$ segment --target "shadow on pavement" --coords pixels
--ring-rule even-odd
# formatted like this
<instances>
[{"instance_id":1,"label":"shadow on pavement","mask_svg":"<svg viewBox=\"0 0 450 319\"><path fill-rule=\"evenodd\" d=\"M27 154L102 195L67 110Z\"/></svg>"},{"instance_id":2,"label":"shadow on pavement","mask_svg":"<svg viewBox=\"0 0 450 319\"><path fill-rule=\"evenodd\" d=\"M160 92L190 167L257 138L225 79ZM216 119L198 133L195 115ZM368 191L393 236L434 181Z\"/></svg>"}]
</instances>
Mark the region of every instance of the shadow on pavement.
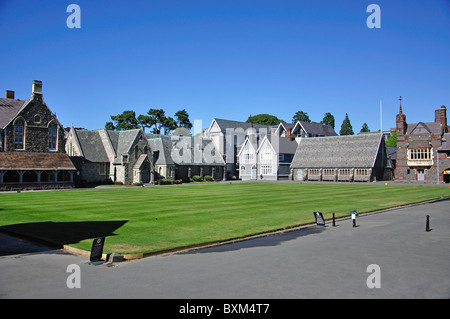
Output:
<instances>
[{"instance_id":1,"label":"shadow on pavement","mask_svg":"<svg viewBox=\"0 0 450 319\"><path fill-rule=\"evenodd\" d=\"M39 252L62 248L64 245L77 243L83 240L100 237L115 236L114 231L123 225L128 221L91 221L87 222L46 222L28 223L8 225L0 227L0 232L11 236L0 236L0 256L24 253Z\"/></svg>"}]
</instances>

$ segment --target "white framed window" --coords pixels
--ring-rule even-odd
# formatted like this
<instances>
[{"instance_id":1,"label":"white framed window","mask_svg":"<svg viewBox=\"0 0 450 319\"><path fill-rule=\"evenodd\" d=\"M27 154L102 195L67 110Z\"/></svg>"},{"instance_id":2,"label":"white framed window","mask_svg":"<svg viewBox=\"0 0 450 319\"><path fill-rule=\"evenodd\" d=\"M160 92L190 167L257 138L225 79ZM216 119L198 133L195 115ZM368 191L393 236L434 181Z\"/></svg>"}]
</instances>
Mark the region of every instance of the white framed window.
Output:
<instances>
[{"instance_id":1,"label":"white framed window","mask_svg":"<svg viewBox=\"0 0 450 319\"><path fill-rule=\"evenodd\" d=\"M261 154L261 173L264 175L269 175L273 173L273 155L270 149L271 148L264 148Z\"/></svg>"},{"instance_id":2,"label":"white framed window","mask_svg":"<svg viewBox=\"0 0 450 319\"><path fill-rule=\"evenodd\" d=\"M243 164L253 164L255 159L253 151L250 149L248 149L244 151L243 158Z\"/></svg>"},{"instance_id":3,"label":"white framed window","mask_svg":"<svg viewBox=\"0 0 450 319\"><path fill-rule=\"evenodd\" d=\"M417 149L408 149L408 159L411 160L432 160L432 152L431 148L419 148Z\"/></svg>"}]
</instances>

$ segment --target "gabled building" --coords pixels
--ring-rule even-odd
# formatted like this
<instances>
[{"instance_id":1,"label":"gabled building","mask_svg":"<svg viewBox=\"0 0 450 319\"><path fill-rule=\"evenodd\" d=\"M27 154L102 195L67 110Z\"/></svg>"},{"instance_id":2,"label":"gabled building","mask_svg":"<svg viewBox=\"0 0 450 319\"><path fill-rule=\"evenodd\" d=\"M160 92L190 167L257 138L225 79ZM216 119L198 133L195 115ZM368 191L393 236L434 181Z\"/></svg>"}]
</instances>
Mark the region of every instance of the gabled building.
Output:
<instances>
[{"instance_id":1,"label":"gabled building","mask_svg":"<svg viewBox=\"0 0 450 319\"><path fill-rule=\"evenodd\" d=\"M225 179L232 179L239 178L239 171L237 163L237 155L249 132L250 131L256 133L261 140L264 136L271 135L274 128L270 126L251 123L228 120L214 118L209 127L204 131L203 136L212 140L223 159L226 163Z\"/></svg>"},{"instance_id":2,"label":"gabled building","mask_svg":"<svg viewBox=\"0 0 450 319\"><path fill-rule=\"evenodd\" d=\"M65 152L64 145L64 131L63 127L55 115L44 102L41 81L33 81L31 97L26 100L15 99L15 92L8 90L4 98L0 98L0 190L40 189L73 187L73 183L75 168Z\"/></svg>"},{"instance_id":3,"label":"gabled building","mask_svg":"<svg viewBox=\"0 0 450 319\"><path fill-rule=\"evenodd\" d=\"M298 146L293 160L291 164L291 169L292 179L298 181L344 181L348 182L357 181L366 182L373 181L388 180L392 179L392 164L387 154L384 138L379 134L365 134L358 135L306 138L302 138Z\"/></svg>"},{"instance_id":4,"label":"gabled building","mask_svg":"<svg viewBox=\"0 0 450 319\"><path fill-rule=\"evenodd\" d=\"M142 130L138 129L123 131L109 131L105 129L94 130L76 129L72 127L69 132L66 143L66 150L77 169L77 183L82 184L116 182L121 182L125 184L136 183L149 183L151 180L151 152L145 135Z\"/></svg>"},{"instance_id":5,"label":"gabled building","mask_svg":"<svg viewBox=\"0 0 450 319\"><path fill-rule=\"evenodd\" d=\"M396 117L397 143L397 150L395 179L398 181L410 181L428 183L449 182L450 176L449 138L447 120L446 107L442 106L435 110L435 122L421 122L410 124L406 123L406 115L403 113L401 103L399 113Z\"/></svg>"},{"instance_id":6,"label":"gabled building","mask_svg":"<svg viewBox=\"0 0 450 319\"><path fill-rule=\"evenodd\" d=\"M214 180L223 180L225 172L225 162L222 156L211 139L202 137L192 137L189 135L179 135L173 134L172 136L158 135L147 135L148 143L154 155L154 179L159 180L163 179L188 181L196 175L203 179L205 176L209 176Z\"/></svg>"},{"instance_id":7,"label":"gabled building","mask_svg":"<svg viewBox=\"0 0 450 319\"><path fill-rule=\"evenodd\" d=\"M297 146L297 142L289 137L281 137L274 135L266 135L261 139L252 134L249 134L240 149L238 155L239 175L242 180L278 180L289 179L290 171L290 165L295 153Z\"/></svg>"}]
</instances>

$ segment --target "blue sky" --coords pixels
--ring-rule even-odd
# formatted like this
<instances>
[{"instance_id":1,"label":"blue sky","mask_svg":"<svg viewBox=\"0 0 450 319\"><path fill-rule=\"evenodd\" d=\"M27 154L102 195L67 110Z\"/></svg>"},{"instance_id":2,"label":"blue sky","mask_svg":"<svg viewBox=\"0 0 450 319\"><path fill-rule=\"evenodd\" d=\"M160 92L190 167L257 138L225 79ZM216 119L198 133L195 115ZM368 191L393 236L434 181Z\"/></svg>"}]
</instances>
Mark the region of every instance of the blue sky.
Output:
<instances>
[{"instance_id":1,"label":"blue sky","mask_svg":"<svg viewBox=\"0 0 450 319\"><path fill-rule=\"evenodd\" d=\"M251 115L268 113L290 122L296 111L307 112L311 120L319 122L327 111L335 116L337 133L347 112L356 134L365 121L373 132L380 127L380 99L383 105L383 130L394 126L399 107L399 95L403 97L402 106L408 122L434 121L434 110L442 105L450 106L450 0L410 1L352 0L283 1L211 0L110 1L58 0L0 0L0 14L1 62L0 91L14 90L17 98L26 99L30 96L33 79L43 81L44 99L63 125L92 129L103 128L110 117L129 109L143 115L151 108L163 108L170 117L179 109L186 109L192 122L200 119L206 128L214 117L244 121ZM379 4L381 11L381 29L371 29L366 26L367 6L372 3ZM81 29L69 29L66 24L68 4L77 3L81 9Z\"/></svg>"}]
</instances>

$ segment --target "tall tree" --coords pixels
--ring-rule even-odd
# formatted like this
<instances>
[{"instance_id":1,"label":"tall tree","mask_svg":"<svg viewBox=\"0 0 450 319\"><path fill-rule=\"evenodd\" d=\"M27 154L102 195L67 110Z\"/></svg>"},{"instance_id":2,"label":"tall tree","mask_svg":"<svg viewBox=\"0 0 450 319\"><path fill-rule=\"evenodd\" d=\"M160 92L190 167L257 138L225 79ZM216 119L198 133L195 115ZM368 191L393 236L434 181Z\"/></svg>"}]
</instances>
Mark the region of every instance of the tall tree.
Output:
<instances>
[{"instance_id":1,"label":"tall tree","mask_svg":"<svg viewBox=\"0 0 450 319\"><path fill-rule=\"evenodd\" d=\"M309 119L309 115L308 117L307 112L299 111L297 111L294 115L292 119L292 123L294 123L294 124L298 121L309 122L310 124L311 120Z\"/></svg>"},{"instance_id":2,"label":"tall tree","mask_svg":"<svg viewBox=\"0 0 450 319\"><path fill-rule=\"evenodd\" d=\"M161 134L161 129L165 126L167 119L165 115L165 111L162 109L150 109L147 113L149 117L149 121L151 124L151 126L154 126L153 131L154 134Z\"/></svg>"},{"instance_id":3,"label":"tall tree","mask_svg":"<svg viewBox=\"0 0 450 319\"><path fill-rule=\"evenodd\" d=\"M361 132L370 132L370 130L367 124L368 123L363 123L362 127L360 131Z\"/></svg>"},{"instance_id":4,"label":"tall tree","mask_svg":"<svg viewBox=\"0 0 450 319\"><path fill-rule=\"evenodd\" d=\"M334 117L331 113L327 112L326 114L325 112L323 119L320 123L320 124L327 125L331 126L334 130L335 126L335 121Z\"/></svg>"},{"instance_id":5,"label":"tall tree","mask_svg":"<svg viewBox=\"0 0 450 319\"><path fill-rule=\"evenodd\" d=\"M345 117L341 126L340 135L353 135L354 133L352 129L352 128L347 112L345 116Z\"/></svg>"},{"instance_id":6,"label":"tall tree","mask_svg":"<svg viewBox=\"0 0 450 319\"><path fill-rule=\"evenodd\" d=\"M164 130L164 135L166 135L171 134L169 133L177 128L177 122L171 117L166 117L162 126Z\"/></svg>"},{"instance_id":7,"label":"tall tree","mask_svg":"<svg viewBox=\"0 0 450 319\"><path fill-rule=\"evenodd\" d=\"M114 116L112 115L110 116L114 123L110 122L106 122L105 128L109 129L120 130L127 130L139 128L138 121L136 118L135 112L130 110L127 110L120 114Z\"/></svg>"},{"instance_id":8,"label":"tall tree","mask_svg":"<svg viewBox=\"0 0 450 319\"><path fill-rule=\"evenodd\" d=\"M253 122L251 123L266 125L270 126L274 125L278 125L282 122L284 122L284 121L279 119L275 116L267 114L260 114L252 116L250 115L248 118L246 122L248 123Z\"/></svg>"},{"instance_id":9,"label":"tall tree","mask_svg":"<svg viewBox=\"0 0 450 319\"><path fill-rule=\"evenodd\" d=\"M181 109L183 110L180 110L175 113L176 121L176 126L179 127L185 128L189 130L192 128L192 124L189 119L189 116L185 109Z\"/></svg>"}]
</instances>

